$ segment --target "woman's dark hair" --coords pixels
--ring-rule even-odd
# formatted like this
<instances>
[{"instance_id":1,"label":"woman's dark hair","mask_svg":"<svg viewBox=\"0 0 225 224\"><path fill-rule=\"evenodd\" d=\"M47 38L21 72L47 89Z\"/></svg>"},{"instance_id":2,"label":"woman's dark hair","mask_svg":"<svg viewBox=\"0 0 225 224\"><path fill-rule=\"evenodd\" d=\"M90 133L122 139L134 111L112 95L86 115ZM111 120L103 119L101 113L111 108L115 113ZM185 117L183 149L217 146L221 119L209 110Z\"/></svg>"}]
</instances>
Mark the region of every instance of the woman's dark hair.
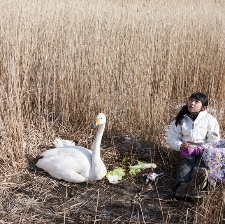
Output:
<instances>
[{"instance_id":1,"label":"woman's dark hair","mask_svg":"<svg viewBox=\"0 0 225 224\"><path fill-rule=\"evenodd\" d=\"M193 98L194 99L201 101L203 107L204 106L208 106L208 99L207 95L204 94L200 92L196 92L192 94L189 98L189 99ZM184 115L186 114L190 114L188 110L188 105L186 105L188 104L184 105L178 113L176 117L175 118L175 124L176 126L181 123L181 121Z\"/></svg>"}]
</instances>

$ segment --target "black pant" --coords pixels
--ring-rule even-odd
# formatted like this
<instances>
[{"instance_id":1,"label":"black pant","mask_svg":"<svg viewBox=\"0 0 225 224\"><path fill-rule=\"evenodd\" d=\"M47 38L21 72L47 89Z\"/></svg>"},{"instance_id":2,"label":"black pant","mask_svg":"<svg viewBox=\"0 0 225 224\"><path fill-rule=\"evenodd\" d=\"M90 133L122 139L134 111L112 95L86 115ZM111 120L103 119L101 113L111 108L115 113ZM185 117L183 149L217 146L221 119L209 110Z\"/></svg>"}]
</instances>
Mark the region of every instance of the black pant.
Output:
<instances>
[{"instance_id":1,"label":"black pant","mask_svg":"<svg viewBox=\"0 0 225 224\"><path fill-rule=\"evenodd\" d=\"M200 168L206 168L206 167L203 161L201 156L184 156L186 157L181 157L180 165L178 171L176 179L176 185L177 187L179 183L183 181L185 182L189 182L194 174L195 174L199 167Z\"/></svg>"}]
</instances>

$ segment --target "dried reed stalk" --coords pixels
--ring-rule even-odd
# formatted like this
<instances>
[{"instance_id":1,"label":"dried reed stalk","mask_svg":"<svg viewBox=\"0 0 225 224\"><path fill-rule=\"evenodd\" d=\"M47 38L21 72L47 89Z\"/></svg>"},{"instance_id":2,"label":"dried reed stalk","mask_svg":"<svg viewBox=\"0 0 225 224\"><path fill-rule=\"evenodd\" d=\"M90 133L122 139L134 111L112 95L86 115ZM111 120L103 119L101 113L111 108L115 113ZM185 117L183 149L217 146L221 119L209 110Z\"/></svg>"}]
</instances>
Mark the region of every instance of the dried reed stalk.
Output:
<instances>
[{"instance_id":1,"label":"dried reed stalk","mask_svg":"<svg viewBox=\"0 0 225 224\"><path fill-rule=\"evenodd\" d=\"M74 132L78 131L89 135L87 127L98 112L104 112L108 117L106 136L125 134L132 135L160 145L163 141L164 128L171 121L171 117L177 109L176 105L182 104L191 93L198 90L207 93L210 97L212 104L216 106L215 116L219 116L221 127L225 126L224 114L219 114L224 102L225 92L225 56L224 52L225 24L224 1L217 0L197 1L192 0L170 1L143 0L139 1L105 1L101 0L91 1L87 0L71 1L39 0L35 1L21 0L2 0L0 4L0 102L0 139L0 163L3 167L2 171L20 168L26 165L25 160L27 154L38 155L41 145L49 145L56 135L65 135L66 131Z\"/></svg>"}]
</instances>

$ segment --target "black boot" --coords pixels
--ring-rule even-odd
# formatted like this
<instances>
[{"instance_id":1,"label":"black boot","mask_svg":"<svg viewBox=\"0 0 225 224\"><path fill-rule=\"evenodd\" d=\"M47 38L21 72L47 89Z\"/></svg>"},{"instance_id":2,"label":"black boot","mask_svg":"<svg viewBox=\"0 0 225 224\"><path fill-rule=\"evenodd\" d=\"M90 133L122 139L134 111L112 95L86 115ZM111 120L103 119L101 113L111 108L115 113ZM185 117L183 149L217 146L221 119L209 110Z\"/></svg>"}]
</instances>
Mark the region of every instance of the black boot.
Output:
<instances>
[{"instance_id":1,"label":"black boot","mask_svg":"<svg viewBox=\"0 0 225 224\"><path fill-rule=\"evenodd\" d=\"M181 199L185 198L186 196L186 191L187 183L185 182L180 182L177 188L176 187L175 197Z\"/></svg>"}]
</instances>

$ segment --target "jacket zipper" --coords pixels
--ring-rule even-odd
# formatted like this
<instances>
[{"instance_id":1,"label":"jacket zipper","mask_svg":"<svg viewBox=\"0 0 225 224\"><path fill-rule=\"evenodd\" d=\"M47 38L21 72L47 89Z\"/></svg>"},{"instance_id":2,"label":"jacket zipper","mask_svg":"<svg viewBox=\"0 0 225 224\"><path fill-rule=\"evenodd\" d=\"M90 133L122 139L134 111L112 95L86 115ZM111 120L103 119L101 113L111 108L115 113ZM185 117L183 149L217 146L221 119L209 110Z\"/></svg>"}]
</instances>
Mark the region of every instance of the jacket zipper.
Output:
<instances>
[{"instance_id":1,"label":"jacket zipper","mask_svg":"<svg viewBox=\"0 0 225 224\"><path fill-rule=\"evenodd\" d=\"M194 126L194 122L192 125L191 136L192 140L193 138Z\"/></svg>"}]
</instances>

